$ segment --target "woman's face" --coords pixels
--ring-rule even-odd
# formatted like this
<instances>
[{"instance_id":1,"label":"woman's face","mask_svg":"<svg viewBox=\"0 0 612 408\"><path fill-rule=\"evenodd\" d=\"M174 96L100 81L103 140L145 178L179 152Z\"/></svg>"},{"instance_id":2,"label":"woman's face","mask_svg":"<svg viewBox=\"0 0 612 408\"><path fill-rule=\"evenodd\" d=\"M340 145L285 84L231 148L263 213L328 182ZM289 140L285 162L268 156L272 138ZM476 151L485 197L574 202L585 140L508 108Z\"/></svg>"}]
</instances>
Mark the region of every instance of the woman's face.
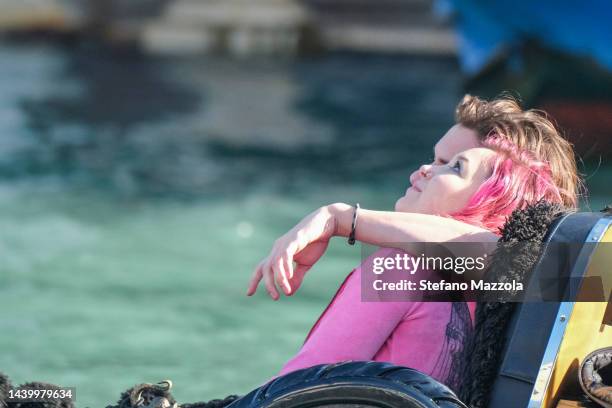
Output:
<instances>
[{"instance_id":1,"label":"woman's face","mask_svg":"<svg viewBox=\"0 0 612 408\"><path fill-rule=\"evenodd\" d=\"M425 164L411 174L410 179L411 186L406 190L405 195L399 198L395 205L395 210L402 212L412 212L436 215L448 215L462 210L467 204L470 198L490 175L490 171L487 161L495 154L493 150L481 147L475 131L458 124L452 127L437 143L434 148L434 158L432 164Z\"/></svg>"}]
</instances>

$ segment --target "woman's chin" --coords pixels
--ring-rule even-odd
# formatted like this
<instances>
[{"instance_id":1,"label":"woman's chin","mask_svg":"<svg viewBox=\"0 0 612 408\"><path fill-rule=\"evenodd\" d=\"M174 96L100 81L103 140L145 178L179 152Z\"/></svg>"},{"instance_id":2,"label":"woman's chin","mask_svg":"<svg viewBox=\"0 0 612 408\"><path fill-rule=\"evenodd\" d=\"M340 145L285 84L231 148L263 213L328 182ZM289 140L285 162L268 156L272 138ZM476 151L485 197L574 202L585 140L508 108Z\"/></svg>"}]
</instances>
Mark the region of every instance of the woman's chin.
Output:
<instances>
[{"instance_id":1,"label":"woman's chin","mask_svg":"<svg viewBox=\"0 0 612 408\"><path fill-rule=\"evenodd\" d=\"M417 212L414 205L414 198L411 198L406 195L401 197L396 201L395 206L395 211L398 212Z\"/></svg>"}]
</instances>

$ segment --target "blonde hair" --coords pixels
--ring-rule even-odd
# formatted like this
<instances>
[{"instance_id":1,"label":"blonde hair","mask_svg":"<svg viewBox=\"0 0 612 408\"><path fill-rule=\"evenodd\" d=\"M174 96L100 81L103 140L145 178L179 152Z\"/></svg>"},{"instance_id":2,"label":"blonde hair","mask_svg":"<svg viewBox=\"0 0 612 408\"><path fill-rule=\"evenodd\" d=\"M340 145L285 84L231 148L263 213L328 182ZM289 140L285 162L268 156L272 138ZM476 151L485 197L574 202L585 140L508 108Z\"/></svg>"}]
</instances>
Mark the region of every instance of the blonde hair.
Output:
<instances>
[{"instance_id":1,"label":"blonde hair","mask_svg":"<svg viewBox=\"0 0 612 408\"><path fill-rule=\"evenodd\" d=\"M573 148L543 111L532 109L524 111L512 96L504 95L493 100L488 101L466 94L457 106L455 114L456 122L477 132L479 139L483 142L492 135L497 135L507 139L519 148L530 152L538 159L548 164L553 181L558 188L564 206L571 209L577 209L579 194L585 189L578 173Z\"/></svg>"}]
</instances>

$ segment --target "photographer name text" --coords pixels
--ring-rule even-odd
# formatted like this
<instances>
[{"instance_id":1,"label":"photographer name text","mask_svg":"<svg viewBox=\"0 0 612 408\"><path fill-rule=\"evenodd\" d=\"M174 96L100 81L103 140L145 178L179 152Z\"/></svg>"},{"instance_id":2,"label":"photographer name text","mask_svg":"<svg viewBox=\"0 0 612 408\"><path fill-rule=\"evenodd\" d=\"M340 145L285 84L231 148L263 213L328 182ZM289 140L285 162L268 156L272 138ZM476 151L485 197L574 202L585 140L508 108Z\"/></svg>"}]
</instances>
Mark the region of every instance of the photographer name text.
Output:
<instances>
[{"instance_id":1,"label":"photographer name text","mask_svg":"<svg viewBox=\"0 0 612 408\"><path fill-rule=\"evenodd\" d=\"M373 288L377 291L465 291L469 290L476 291L523 291L523 284L514 280L507 282L486 282L482 280L472 280L469 282L447 282L443 280L435 281L423 279L417 282L406 280L401 280L397 282L387 282L379 279L373 281Z\"/></svg>"}]
</instances>

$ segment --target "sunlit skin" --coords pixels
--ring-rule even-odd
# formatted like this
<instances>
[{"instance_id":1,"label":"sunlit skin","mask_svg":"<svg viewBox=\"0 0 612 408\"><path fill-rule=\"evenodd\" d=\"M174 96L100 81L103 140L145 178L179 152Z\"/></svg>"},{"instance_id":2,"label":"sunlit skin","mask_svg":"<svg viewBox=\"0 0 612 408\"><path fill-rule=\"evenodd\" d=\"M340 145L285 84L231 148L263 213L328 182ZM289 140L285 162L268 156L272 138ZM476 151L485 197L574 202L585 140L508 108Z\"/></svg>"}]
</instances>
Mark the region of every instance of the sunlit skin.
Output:
<instances>
[{"instance_id":1,"label":"sunlit skin","mask_svg":"<svg viewBox=\"0 0 612 408\"><path fill-rule=\"evenodd\" d=\"M439 215L448 215L459 211L466 206L470 198L490 175L490 169L487 165L487 161L496 153L492 150L480 146L476 133L472 130L460 125L455 125L437 142L434 148L434 158L430 164L424 164L410 175L410 187L406 190L405 195L399 198L395 205L395 211Z\"/></svg>"},{"instance_id":2,"label":"sunlit skin","mask_svg":"<svg viewBox=\"0 0 612 408\"><path fill-rule=\"evenodd\" d=\"M487 162L495 153L489 149L481 147L475 132L461 125L455 125L435 144L433 162L424 165L411 174L409 186L405 194L397 200L394 211L360 210L357 240L374 245L383 245L390 242L450 242L454 240L479 243L496 242L498 238L493 232L442 215L449 214L461 210L490 174L490 169ZM280 299L276 283L287 296L293 295L300 286L306 272L321 258L333 236L349 236L354 208L346 203L334 203L315 210L289 231L276 240L269 255L256 266L246 294L253 295L259 283L263 279L267 291L274 300Z\"/></svg>"}]
</instances>

